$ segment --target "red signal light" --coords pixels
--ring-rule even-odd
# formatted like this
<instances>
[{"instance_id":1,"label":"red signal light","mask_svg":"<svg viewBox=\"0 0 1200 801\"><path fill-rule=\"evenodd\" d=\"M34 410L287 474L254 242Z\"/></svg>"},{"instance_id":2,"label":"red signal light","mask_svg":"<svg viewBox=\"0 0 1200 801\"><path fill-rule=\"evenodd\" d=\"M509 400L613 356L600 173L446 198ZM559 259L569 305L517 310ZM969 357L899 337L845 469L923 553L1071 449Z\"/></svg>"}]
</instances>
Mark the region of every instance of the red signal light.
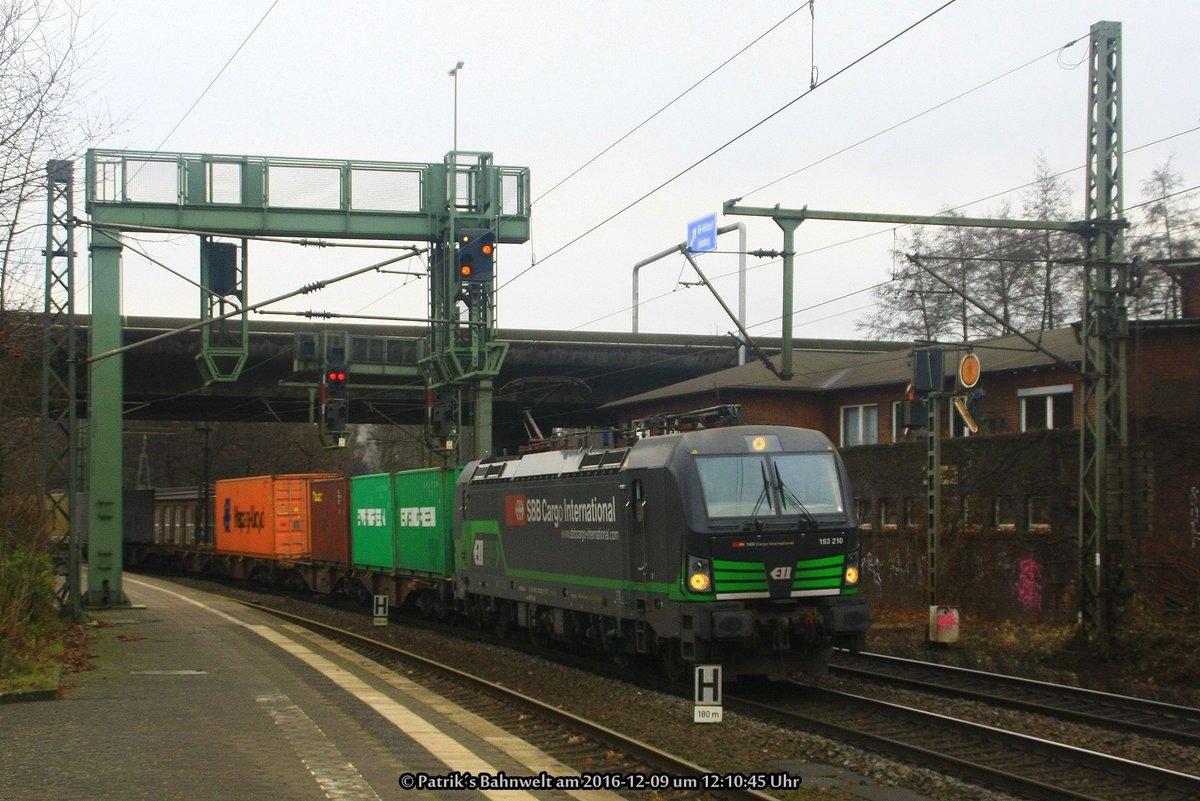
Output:
<instances>
[{"instance_id":1,"label":"red signal light","mask_svg":"<svg viewBox=\"0 0 1200 801\"><path fill-rule=\"evenodd\" d=\"M492 244L486 242L481 245L480 250L482 254L487 255L491 255L493 252L493 248Z\"/></svg>"},{"instance_id":2,"label":"red signal light","mask_svg":"<svg viewBox=\"0 0 1200 801\"><path fill-rule=\"evenodd\" d=\"M328 380L334 382L344 382L346 379L346 373L339 371L331 371L328 375Z\"/></svg>"},{"instance_id":3,"label":"red signal light","mask_svg":"<svg viewBox=\"0 0 1200 801\"><path fill-rule=\"evenodd\" d=\"M471 266L466 264L462 264L459 269L460 276L466 278L470 276L473 271Z\"/></svg>"}]
</instances>

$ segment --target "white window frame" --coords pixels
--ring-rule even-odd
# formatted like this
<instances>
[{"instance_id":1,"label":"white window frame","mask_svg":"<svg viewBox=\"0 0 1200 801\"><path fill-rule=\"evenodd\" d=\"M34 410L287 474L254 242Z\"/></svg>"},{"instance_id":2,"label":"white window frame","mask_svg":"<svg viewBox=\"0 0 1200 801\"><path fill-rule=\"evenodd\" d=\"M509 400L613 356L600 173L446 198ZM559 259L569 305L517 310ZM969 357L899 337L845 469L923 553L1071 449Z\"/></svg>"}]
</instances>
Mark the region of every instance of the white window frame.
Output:
<instances>
[{"instance_id":1,"label":"white window frame","mask_svg":"<svg viewBox=\"0 0 1200 801\"><path fill-rule=\"evenodd\" d=\"M1053 414L1053 403L1052 396L1068 394L1074 396L1074 386L1069 384L1018 389L1017 393L1019 401L1019 429L1022 433L1027 431L1027 404L1030 398L1041 398L1045 405L1046 419L1046 429L1051 430L1055 429Z\"/></svg>"},{"instance_id":2,"label":"white window frame","mask_svg":"<svg viewBox=\"0 0 1200 801\"><path fill-rule=\"evenodd\" d=\"M878 444L878 404L868 404L848 405L840 407L839 421L840 431L840 447L850 447L858 445L865 445ZM858 422L857 441L852 444L847 444L846 413L850 409L858 409ZM865 416L863 412L868 409L874 410L874 426L870 432L870 440L865 436L867 432L863 422Z\"/></svg>"}]
</instances>

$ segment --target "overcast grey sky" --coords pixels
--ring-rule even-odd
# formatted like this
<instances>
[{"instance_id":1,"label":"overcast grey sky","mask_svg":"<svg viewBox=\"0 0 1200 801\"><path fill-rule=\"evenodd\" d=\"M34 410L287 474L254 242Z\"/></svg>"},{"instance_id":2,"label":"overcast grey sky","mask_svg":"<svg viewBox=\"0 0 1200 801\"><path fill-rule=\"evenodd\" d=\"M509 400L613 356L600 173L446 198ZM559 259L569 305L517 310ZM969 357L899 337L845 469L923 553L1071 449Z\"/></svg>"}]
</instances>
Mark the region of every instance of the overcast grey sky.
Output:
<instances>
[{"instance_id":1,"label":"overcast grey sky","mask_svg":"<svg viewBox=\"0 0 1200 801\"><path fill-rule=\"evenodd\" d=\"M1013 189L1031 180L1039 153L1055 171L1082 167L1085 157L1088 28L1099 19L1122 22L1126 204L1141 202L1140 182L1170 157L1189 185L1200 184L1200 131L1200 68L1195 47L1200 11L1196 1L959 0L856 65L848 66L942 5L941 0L817 0L814 14L797 2L331 2L327 0L96 0L88 21L99 29L91 88L124 126L101 146L130 149L410 162L437 162L451 149L454 81L446 74L458 62L459 149L492 152L496 164L530 167L534 198L532 243L500 248L499 321L506 327L629 331L632 265L684 239L686 224L740 195L751 205L921 214L988 198L963 210L981 217L1021 198ZM891 226L808 221L798 232L795 334L806 337L851 337L872 296L863 290L890 277L895 233ZM706 290L677 284L695 279L679 255L643 270L641 330L713 335L733 328ZM426 311L426 281L370 275L280 308L420 318ZM264 299L370 261L370 255L251 245L251 301ZM196 316L195 288L126 250L124 313ZM781 265L751 259L748 320L753 335L779 334ZM544 197L543 193L796 10L802 9L592 165ZM807 92L814 64L820 80L828 82L615 219L570 245L571 241ZM700 262L730 305L736 305L735 255L717 253ZM153 254L184 273L196 275L196 243L192 239L153 244ZM741 218L748 224L750 248L780 249L782 233L769 219ZM885 133L879 132L994 79L993 83ZM1068 176L1080 217L1083 211L1082 169Z\"/></svg>"}]
</instances>

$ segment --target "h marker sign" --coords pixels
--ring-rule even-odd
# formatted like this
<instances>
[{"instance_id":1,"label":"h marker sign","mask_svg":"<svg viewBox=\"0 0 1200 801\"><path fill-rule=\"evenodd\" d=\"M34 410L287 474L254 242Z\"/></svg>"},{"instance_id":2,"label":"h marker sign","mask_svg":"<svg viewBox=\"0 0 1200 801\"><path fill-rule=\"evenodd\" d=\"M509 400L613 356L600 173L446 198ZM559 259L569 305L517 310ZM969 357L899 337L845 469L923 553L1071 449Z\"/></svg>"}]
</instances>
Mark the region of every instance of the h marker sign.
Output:
<instances>
[{"instance_id":1,"label":"h marker sign","mask_svg":"<svg viewBox=\"0 0 1200 801\"><path fill-rule=\"evenodd\" d=\"M696 665L694 669L694 723L717 723L722 722L723 716L722 697L722 665Z\"/></svg>"}]
</instances>

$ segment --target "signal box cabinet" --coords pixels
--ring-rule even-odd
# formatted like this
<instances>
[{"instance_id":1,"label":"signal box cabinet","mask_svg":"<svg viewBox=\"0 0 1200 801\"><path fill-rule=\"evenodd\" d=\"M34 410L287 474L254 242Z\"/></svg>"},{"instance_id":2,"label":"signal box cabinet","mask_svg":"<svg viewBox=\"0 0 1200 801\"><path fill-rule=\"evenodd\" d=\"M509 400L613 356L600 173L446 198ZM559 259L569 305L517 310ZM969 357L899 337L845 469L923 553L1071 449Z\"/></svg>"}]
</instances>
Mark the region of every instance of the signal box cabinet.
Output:
<instances>
[{"instance_id":1,"label":"signal box cabinet","mask_svg":"<svg viewBox=\"0 0 1200 801\"><path fill-rule=\"evenodd\" d=\"M216 546L218 550L232 553L283 560L312 558L312 531L311 486L314 480L336 478L335 474L322 473L251 477L216 481Z\"/></svg>"},{"instance_id":2,"label":"signal box cabinet","mask_svg":"<svg viewBox=\"0 0 1200 801\"><path fill-rule=\"evenodd\" d=\"M395 572L443 577L452 569L452 533L454 490L460 469L431 468L386 474L376 474L351 478L351 507L350 516L352 564L356 567Z\"/></svg>"}]
</instances>

